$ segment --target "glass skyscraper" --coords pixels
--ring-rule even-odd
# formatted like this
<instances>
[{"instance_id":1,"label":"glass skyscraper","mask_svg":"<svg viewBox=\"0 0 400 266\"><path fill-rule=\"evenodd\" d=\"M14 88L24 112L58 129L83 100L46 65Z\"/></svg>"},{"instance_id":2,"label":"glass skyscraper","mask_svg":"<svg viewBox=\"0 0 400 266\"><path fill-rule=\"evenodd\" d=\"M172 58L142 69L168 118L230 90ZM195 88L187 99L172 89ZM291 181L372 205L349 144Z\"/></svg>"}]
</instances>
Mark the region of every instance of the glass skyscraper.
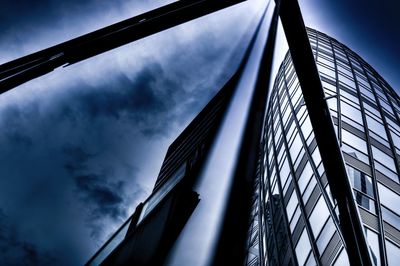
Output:
<instances>
[{"instance_id":1,"label":"glass skyscraper","mask_svg":"<svg viewBox=\"0 0 400 266\"><path fill-rule=\"evenodd\" d=\"M249 232L249 250L247 260L248 265L349 265L337 204L332 196L312 127L303 98L301 89L289 51L280 67L271 92L267 109L262 143L263 151L253 207L253 215ZM353 190L353 197L358 207L359 214L372 263L376 265L398 265L400 258L400 186L399 182L400 152L400 98L385 80L359 56L344 45L332 38L313 29L307 29L308 35L324 90L337 137L346 166L348 180Z\"/></svg>"},{"instance_id":2,"label":"glass skyscraper","mask_svg":"<svg viewBox=\"0 0 400 266\"><path fill-rule=\"evenodd\" d=\"M331 192L300 85L293 64L290 53L288 51L277 73L273 87L268 97L265 119L252 200L252 210L249 223L245 265L349 265L349 258L338 206ZM344 45L325 34L312 29L306 29L322 84L337 138L346 167L348 181L353 191L353 200L357 203L359 216L371 262L375 265L397 265L400 260L400 186L399 182L400 136L400 98L385 80L367 63L359 56ZM193 212L201 202L201 196L191 190L210 148L212 139L225 111L237 77L234 75L214 98L170 146L152 194L104 246L95 255L87 264L122 265L127 262L146 265L163 261L155 259L157 254L165 257Z\"/></svg>"},{"instance_id":3,"label":"glass skyscraper","mask_svg":"<svg viewBox=\"0 0 400 266\"><path fill-rule=\"evenodd\" d=\"M86 265L249 265L350 265L399 265L400 258L400 98L385 80L363 59L344 45L323 33L305 27L297 0L264 1L265 6L254 21L254 29L245 34L238 62L225 85L169 147L151 195L144 201L108 241L96 252ZM173 2L93 32L6 63L0 66L0 94L25 82L50 72L56 68L76 63L120 46L239 3L246 0L189 0ZM273 60L276 48L279 17L282 23L289 49L277 73L273 74Z\"/></svg>"}]
</instances>

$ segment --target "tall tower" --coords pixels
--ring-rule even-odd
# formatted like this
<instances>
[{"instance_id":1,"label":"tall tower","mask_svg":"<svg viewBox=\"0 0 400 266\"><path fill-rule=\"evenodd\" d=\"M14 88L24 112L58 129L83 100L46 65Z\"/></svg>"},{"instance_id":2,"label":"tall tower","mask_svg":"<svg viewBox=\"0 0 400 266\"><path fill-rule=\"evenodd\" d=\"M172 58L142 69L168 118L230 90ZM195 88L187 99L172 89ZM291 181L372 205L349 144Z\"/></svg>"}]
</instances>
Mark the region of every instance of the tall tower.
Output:
<instances>
[{"instance_id":1,"label":"tall tower","mask_svg":"<svg viewBox=\"0 0 400 266\"><path fill-rule=\"evenodd\" d=\"M288 52L278 71L270 97L266 113L263 141L262 169L259 178L259 195L260 249L261 265L345 265L349 263L336 201L332 197L329 185L314 134L297 75L294 69L290 53ZM307 29L308 35L334 125L337 137L346 166L348 180L353 190L353 198L357 205L359 214L372 263L376 265L397 265L400 255L400 186L399 182L400 136L400 98L382 77L358 55L336 40L316 30ZM281 244L283 238L287 239L288 252Z\"/></svg>"},{"instance_id":2,"label":"tall tower","mask_svg":"<svg viewBox=\"0 0 400 266\"><path fill-rule=\"evenodd\" d=\"M316 30L306 29L296 0L270 1L266 5L240 63L233 76L216 96L184 131L170 147L151 195L89 261L87 265L158 265L173 261L172 265L327 265L395 265L400 259L400 98L375 70L346 46ZM125 44L243 1L239 0L188 0L175 2L66 42L9 62L0 66L0 93L66 64L73 64ZM281 19L290 49L277 74L270 94L269 87L278 21L278 14Z\"/></svg>"},{"instance_id":3,"label":"tall tower","mask_svg":"<svg viewBox=\"0 0 400 266\"><path fill-rule=\"evenodd\" d=\"M337 203L332 194L320 152L289 51L280 67L270 94L267 108L255 181L251 215L249 219L248 242L245 265L349 265L348 249ZM308 35L339 145L346 165L347 181L353 192L352 198L356 205L371 262L375 265L396 265L400 255L400 188L399 175L400 143L400 98L381 76L359 56L344 45L327 35L312 29L307 29ZM154 262L151 255L167 252L180 233L201 200L191 189L211 146L211 140L226 108L237 77L235 75L170 146L152 194L127 222L89 263L95 265L103 260L106 265L123 264L128 261L143 264Z\"/></svg>"}]
</instances>

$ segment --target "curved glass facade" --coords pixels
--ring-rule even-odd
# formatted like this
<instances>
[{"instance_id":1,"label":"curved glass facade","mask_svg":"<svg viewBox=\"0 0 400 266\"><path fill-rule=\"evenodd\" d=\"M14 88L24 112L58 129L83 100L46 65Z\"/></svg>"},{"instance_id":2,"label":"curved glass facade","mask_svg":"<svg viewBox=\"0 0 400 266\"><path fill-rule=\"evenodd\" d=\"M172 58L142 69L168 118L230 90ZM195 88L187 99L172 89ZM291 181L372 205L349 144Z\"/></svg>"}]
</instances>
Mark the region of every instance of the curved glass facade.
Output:
<instances>
[{"instance_id":1,"label":"curved glass facade","mask_svg":"<svg viewBox=\"0 0 400 266\"><path fill-rule=\"evenodd\" d=\"M289 52L285 58L277 74L267 110L263 140L263 153L260 171L257 214L259 214L259 262L264 265L348 265L348 260L340 225L336 203L332 198L311 123ZM340 147L346 164L348 179L353 189L354 199L357 204L372 262L376 265L396 265L400 257L400 186L399 182L400 136L400 98L381 76L360 57L344 45L324 34L308 28L308 34L315 58Z\"/></svg>"}]
</instances>

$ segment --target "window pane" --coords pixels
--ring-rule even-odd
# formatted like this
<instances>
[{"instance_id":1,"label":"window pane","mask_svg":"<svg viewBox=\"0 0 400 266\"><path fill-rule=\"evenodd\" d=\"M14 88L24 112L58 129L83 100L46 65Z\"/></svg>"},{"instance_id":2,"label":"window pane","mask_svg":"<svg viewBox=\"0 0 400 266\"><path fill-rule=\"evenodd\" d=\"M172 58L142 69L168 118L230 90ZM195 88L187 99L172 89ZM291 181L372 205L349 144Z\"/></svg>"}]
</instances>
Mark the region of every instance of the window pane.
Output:
<instances>
[{"instance_id":1,"label":"window pane","mask_svg":"<svg viewBox=\"0 0 400 266\"><path fill-rule=\"evenodd\" d=\"M303 195L303 200L305 204L306 204L316 184L316 182L315 177L312 177L311 180L308 185Z\"/></svg>"},{"instance_id":2,"label":"window pane","mask_svg":"<svg viewBox=\"0 0 400 266\"><path fill-rule=\"evenodd\" d=\"M317 240L317 246L320 252L320 254L322 254L329 242L333 235L336 230L336 228L333 223L331 219L332 218L329 218Z\"/></svg>"},{"instance_id":3,"label":"window pane","mask_svg":"<svg viewBox=\"0 0 400 266\"><path fill-rule=\"evenodd\" d=\"M342 114L343 114L357 122L361 124L363 124L361 113L359 110L348 104L342 101L340 102L341 106Z\"/></svg>"},{"instance_id":4,"label":"window pane","mask_svg":"<svg viewBox=\"0 0 400 266\"><path fill-rule=\"evenodd\" d=\"M352 186L358 190L372 197L374 197L373 191L372 182L371 178L364 173L359 171L356 169L352 167L347 165L347 170L350 181Z\"/></svg>"},{"instance_id":5,"label":"window pane","mask_svg":"<svg viewBox=\"0 0 400 266\"><path fill-rule=\"evenodd\" d=\"M373 146L372 147L373 155L374 159L381 163L383 165L387 167L393 171L396 172L396 169L394 163L393 158L389 156L385 153L381 151Z\"/></svg>"},{"instance_id":6,"label":"window pane","mask_svg":"<svg viewBox=\"0 0 400 266\"><path fill-rule=\"evenodd\" d=\"M335 262L333 265L336 266L345 266L350 265L349 262L347 254L345 250L343 248L341 252L342 253L340 253Z\"/></svg>"},{"instance_id":7,"label":"window pane","mask_svg":"<svg viewBox=\"0 0 400 266\"><path fill-rule=\"evenodd\" d=\"M400 248L393 244L389 241L385 240L387 253L388 265L390 266L394 266L399 265L400 259Z\"/></svg>"},{"instance_id":8,"label":"window pane","mask_svg":"<svg viewBox=\"0 0 400 266\"><path fill-rule=\"evenodd\" d=\"M313 171L309 162L308 161L302 172L298 181L299 186L301 193L303 193L313 173Z\"/></svg>"},{"instance_id":9,"label":"window pane","mask_svg":"<svg viewBox=\"0 0 400 266\"><path fill-rule=\"evenodd\" d=\"M395 227L400 230L400 217L393 212L383 206L382 207L382 213L383 219L387 222L391 224Z\"/></svg>"},{"instance_id":10,"label":"window pane","mask_svg":"<svg viewBox=\"0 0 400 266\"><path fill-rule=\"evenodd\" d=\"M301 127L301 129L305 138L306 140L307 138L311 132L312 131L312 127L309 117L307 117L303 123Z\"/></svg>"},{"instance_id":11,"label":"window pane","mask_svg":"<svg viewBox=\"0 0 400 266\"><path fill-rule=\"evenodd\" d=\"M298 133L296 137L290 148L290 154L293 162L294 161L297 157L301 148L302 148L302 143L299 135Z\"/></svg>"},{"instance_id":12,"label":"window pane","mask_svg":"<svg viewBox=\"0 0 400 266\"><path fill-rule=\"evenodd\" d=\"M395 212L395 213L400 214L400 196L395 193L391 190L387 188L379 183L378 184L378 189L381 202L384 205L388 208Z\"/></svg>"},{"instance_id":13,"label":"window pane","mask_svg":"<svg viewBox=\"0 0 400 266\"><path fill-rule=\"evenodd\" d=\"M342 129L342 138L344 142L353 147L361 151L366 154L367 154L367 149L366 142L362 139L349 132L346 130Z\"/></svg>"},{"instance_id":14,"label":"window pane","mask_svg":"<svg viewBox=\"0 0 400 266\"><path fill-rule=\"evenodd\" d=\"M378 234L377 234L371 230L365 228L366 232L367 241L369 245L372 257L372 261L376 266L380 265L380 260L379 245Z\"/></svg>"},{"instance_id":15,"label":"window pane","mask_svg":"<svg viewBox=\"0 0 400 266\"><path fill-rule=\"evenodd\" d=\"M297 204L297 207L292 219L290 223L290 227L292 233L294 229L301 214L301 211L299 206Z\"/></svg>"},{"instance_id":16,"label":"window pane","mask_svg":"<svg viewBox=\"0 0 400 266\"><path fill-rule=\"evenodd\" d=\"M303 231L299 240L296 246L295 250L299 265L303 265L307 258L310 251L311 251L311 247L307 233L305 229L303 229Z\"/></svg>"},{"instance_id":17,"label":"window pane","mask_svg":"<svg viewBox=\"0 0 400 266\"><path fill-rule=\"evenodd\" d=\"M313 210L311 214L309 219L314 236L317 237L323 226L326 220L328 219L329 215L329 211L324 199L321 195Z\"/></svg>"},{"instance_id":18,"label":"window pane","mask_svg":"<svg viewBox=\"0 0 400 266\"><path fill-rule=\"evenodd\" d=\"M295 192L293 191L291 196L287 204L286 211L287 211L288 219L290 220L296 207L298 202L297 197Z\"/></svg>"}]
</instances>

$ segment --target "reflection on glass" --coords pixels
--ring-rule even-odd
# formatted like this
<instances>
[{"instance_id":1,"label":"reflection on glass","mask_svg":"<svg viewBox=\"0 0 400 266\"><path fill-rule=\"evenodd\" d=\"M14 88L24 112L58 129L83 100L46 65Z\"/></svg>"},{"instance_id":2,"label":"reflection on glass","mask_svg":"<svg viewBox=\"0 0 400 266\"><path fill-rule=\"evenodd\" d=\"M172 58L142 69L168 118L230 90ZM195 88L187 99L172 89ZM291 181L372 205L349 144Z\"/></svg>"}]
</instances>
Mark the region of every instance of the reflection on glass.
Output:
<instances>
[{"instance_id":1,"label":"reflection on glass","mask_svg":"<svg viewBox=\"0 0 400 266\"><path fill-rule=\"evenodd\" d=\"M385 242L386 246L387 255L388 263L389 266L395 266L399 265L400 259L400 248L391 242L386 240Z\"/></svg>"},{"instance_id":2,"label":"reflection on glass","mask_svg":"<svg viewBox=\"0 0 400 266\"><path fill-rule=\"evenodd\" d=\"M320 253L321 254L323 253L325 249L336 230L336 228L333 223L331 218L329 218L317 240L317 246Z\"/></svg>"},{"instance_id":3,"label":"reflection on glass","mask_svg":"<svg viewBox=\"0 0 400 266\"><path fill-rule=\"evenodd\" d=\"M354 188L372 197L374 197L372 183L371 178L364 173L348 165L346 167L351 184Z\"/></svg>"},{"instance_id":4,"label":"reflection on glass","mask_svg":"<svg viewBox=\"0 0 400 266\"><path fill-rule=\"evenodd\" d=\"M149 199L147 199L143 207L141 214L139 218L138 223L142 221L145 216L153 210L155 206L159 203L178 182L184 177L186 168L186 161L185 163L181 165L171 177L154 193L152 195Z\"/></svg>"},{"instance_id":5,"label":"reflection on glass","mask_svg":"<svg viewBox=\"0 0 400 266\"><path fill-rule=\"evenodd\" d=\"M130 223L131 217L129 217L124 223L111 238L99 251L95 258L93 258L91 262L87 265L91 265L96 266L101 264L101 263L124 239L128 230Z\"/></svg>"},{"instance_id":6,"label":"reflection on glass","mask_svg":"<svg viewBox=\"0 0 400 266\"><path fill-rule=\"evenodd\" d=\"M342 129L342 138L343 142L344 142L362 152L365 154L368 154L366 142L362 139L349 132L346 130Z\"/></svg>"},{"instance_id":7,"label":"reflection on glass","mask_svg":"<svg viewBox=\"0 0 400 266\"><path fill-rule=\"evenodd\" d=\"M372 199L367 196L374 197L374 196L371 178L364 173L348 165L346 165L348 176L351 184L354 189L353 191L356 202L361 206L366 209L375 214L375 204Z\"/></svg>"},{"instance_id":8,"label":"reflection on glass","mask_svg":"<svg viewBox=\"0 0 400 266\"><path fill-rule=\"evenodd\" d=\"M370 249L372 257L372 261L374 264L376 266L380 265L380 260L379 245L378 234L367 228L365 228L365 232Z\"/></svg>"},{"instance_id":9,"label":"reflection on glass","mask_svg":"<svg viewBox=\"0 0 400 266\"><path fill-rule=\"evenodd\" d=\"M299 265L303 265L307 258L311 250L311 247L309 239L307 233L305 229L303 229L303 231L298 242L296 246L295 251L298 261Z\"/></svg>"},{"instance_id":10,"label":"reflection on glass","mask_svg":"<svg viewBox=\"0 0 400 266\"><path fill-rule=\"evenodd\" d=\"M395 193L394 192L383 185L379 183L378 184L378 189L380 198L382 205L383 205L394 212L395 213L399 215L400 213L400 196Z\"/></svg>"},{"instance_id":11,"label":"reflection on glass","mask_svg":"<svg viewBox=\"0 0 400 266\"><path fill-rule=\"evenodd\" d=\"M375 214L375 205L374 201L360 192L356 190L353 190L355 196L356 202L357 202L359 206L361 206L366 209Z\"/></svg>"},{"instance_id":12,"label":"reflection on glass","mask_svg":"<svg viewBox=\"0 0 400 266\"><path fill-rule=\"evenodd\" d=\"M303 193L313 173L313 171L309 162L308 161L302 172L299 179L298 178L298 183L300 190L301 193Z\"/></svg>"},{"instance_id":13,"label":"reflection on glass","mask_svg":"<svg viewBox=\"0 0 400 266\"><path fill-rule=\"evenodd\" d=\"M389 223L395 227L400 230L400 216L397 215L393 212L388 209L382 205L382 216L385 221Z\"/></svg>"},{"instance_id":14,"label":"reflection on glass","mask_svg":"<svg viewBox=\"0 0 400 266\"><path fill-rule=\"evenodd\" d=\"M287 204L286 210L287 212L288 219L290 220L293 214L298 202L297 197L295 192L293 191L291 196Z\"/></svg>"},{"instance_id":15,"label":"reflection on glass","mask_svg":"<svg viewBox=\"0 0 400 266\"><path fill-rule=\"evenodd\" d=\"M296 209L296 210L290 223L290 228L292 233L298 221L301 214L301 211L299 205Z\"/></svg>"},{"instance_id":16,"label":"reflection on glass","mask_svg":"<svg viewBox=\"0 0 400 266\"><path fill-rule=\"evenodd\" d=\"M336 266L348 266L350 265L346 251L343 248L341 252L342 253L340 253L335 262L333 265Z\"/></svg>"},{"instance_id":17,"label":"reflection on glass","mask_svg":"<svg viewBox=\"0 0 400 266\"><path fill-rule=\"evenodd\" d=\"M313 210L309 218L311 228L315 237L317 237L321 230L325 222L328 218L330 214L324 199L321 195Z\"/></svg>"},{"instance_id":18,"label":"reflection on glass","mask_svg":"<svg viewBox=\"0 0 400 266\"><path fill-rule=\"evenodd\" d=\"M303 195L303 200L305 204L306 204L316 184L316 182L315 177L312 177Z\"/></svg>"},{"instance_id":19,"label":"reflection on glass","mask_svg":"<svg viewBox=\"0 0 400 266\"><path fill-rule=\"evenodd\" d=\"M317 265L314 255L313 257L313 253L311 253L306 262L304 265L307 266L315 266Z\"/></svg>"}]
</instances>

